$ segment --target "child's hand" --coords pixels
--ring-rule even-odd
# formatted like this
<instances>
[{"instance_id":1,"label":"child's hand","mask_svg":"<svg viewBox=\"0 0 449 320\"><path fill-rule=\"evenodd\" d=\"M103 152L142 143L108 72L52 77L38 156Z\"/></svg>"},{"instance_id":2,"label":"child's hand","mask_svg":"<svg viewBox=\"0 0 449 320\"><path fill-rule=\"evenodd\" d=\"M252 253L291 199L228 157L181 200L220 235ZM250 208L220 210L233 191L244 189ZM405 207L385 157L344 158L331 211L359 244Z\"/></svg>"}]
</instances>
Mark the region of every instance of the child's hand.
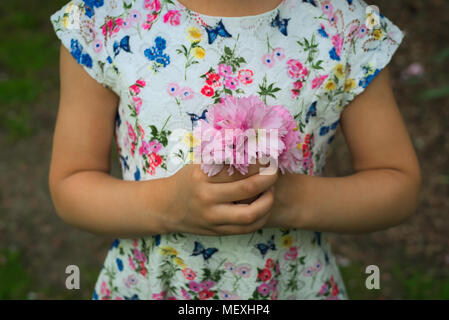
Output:
<instances>
[{"instance_id":1,"label":"child's hand","mask_svg":"<svg viewBox=\"0 0 449 320\"><path fill-rule=\"evenodd\" d=\"M269 217L269 211L274 201L272 187L278 178L278 174L268 175L259 175L259 164L251 165L248 175L234 173L231 177L227 174L226 169L215 176L209 177L203 172L198 164L188 164L174 175L170 177L174 198L162 219L168 232L183 232L210 235L225 235L250 233L263 227ZM257 199L249 204L232 203L256 197L261 194Z\"/></svg>"}]
</instances>

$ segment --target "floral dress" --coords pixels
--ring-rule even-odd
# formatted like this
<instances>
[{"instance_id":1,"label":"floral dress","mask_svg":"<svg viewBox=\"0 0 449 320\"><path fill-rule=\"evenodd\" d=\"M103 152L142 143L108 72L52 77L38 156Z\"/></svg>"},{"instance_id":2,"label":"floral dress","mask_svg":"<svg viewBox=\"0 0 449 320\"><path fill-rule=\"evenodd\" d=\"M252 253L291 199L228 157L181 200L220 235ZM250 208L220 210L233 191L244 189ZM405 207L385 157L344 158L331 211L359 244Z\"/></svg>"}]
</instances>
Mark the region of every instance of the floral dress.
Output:
<instances>
[{"instance_id":1,"label":"floral dress","mask_svg":"<svg viewBox=\"0 0 449 320\"><path fill-rule=\"evenodd\" d=\"M256 95L268 105L281 104L291 112L301 133L302 141L297 147L301 150L303 158L295 173L317 176L322 174L328 148L333 141L342 111L389 62L404 36L397 26L363 1L355 0L318 1L284 0L275 9L256 15L237 17L222 17L210 16L190 10L176 0L73 0L52 15L51 20L58 38L90 76L117 94L120 98L115 124L115 139L124 179L137 181L169 177L191 161L195 141L192 132L198 121L205 118L208 108L228 95L237 96ZM250 234L226 236L208 236L180 233L171 233L132 239L116 239L111 245L93 292L94 299L349 299L326 233L296 229L264 228Z\"/></svg>"}]
</instances>

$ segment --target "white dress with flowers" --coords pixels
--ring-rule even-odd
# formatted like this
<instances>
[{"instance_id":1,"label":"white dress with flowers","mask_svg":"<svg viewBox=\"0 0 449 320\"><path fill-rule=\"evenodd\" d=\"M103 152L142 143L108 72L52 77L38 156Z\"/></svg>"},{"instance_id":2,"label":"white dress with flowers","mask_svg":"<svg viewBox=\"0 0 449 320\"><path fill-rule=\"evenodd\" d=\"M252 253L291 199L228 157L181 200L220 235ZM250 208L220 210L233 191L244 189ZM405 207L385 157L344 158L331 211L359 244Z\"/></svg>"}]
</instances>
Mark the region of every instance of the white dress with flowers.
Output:
<instances>
[{"instance_id":1,"label":"white dress with flowers","mask_svg":"<svg viewBox=\"0 0 449 320\"><path fill-rule=\"evenodd\" d=\"M284 0L274 9L258 15L239 17L213 17L189 10L176 0L74 0L52 15L51 20L57 35L79 64L96 80L116 93L120 98L115 127L115 136L124 180L136 181L169 177L189 162L192 155L191 133L199 119L204 119L207 109L227 95L240 96L256 95L268 105L281 104L295 117L303 141L298 145L304 160L297 166L296 173L318 176L322 174L328 148L334 138L341 114L350 101L367 87L372 79L387 65L403 38L403 33L388 19L372 10L364 1L354 0L318 1ZM249 234L221 237L174 233L134 239L116 239L111 246L97 281L93 295L93 299L348 299L345 287L325 232L270 228Z\"/></svg>"}]
</instances>

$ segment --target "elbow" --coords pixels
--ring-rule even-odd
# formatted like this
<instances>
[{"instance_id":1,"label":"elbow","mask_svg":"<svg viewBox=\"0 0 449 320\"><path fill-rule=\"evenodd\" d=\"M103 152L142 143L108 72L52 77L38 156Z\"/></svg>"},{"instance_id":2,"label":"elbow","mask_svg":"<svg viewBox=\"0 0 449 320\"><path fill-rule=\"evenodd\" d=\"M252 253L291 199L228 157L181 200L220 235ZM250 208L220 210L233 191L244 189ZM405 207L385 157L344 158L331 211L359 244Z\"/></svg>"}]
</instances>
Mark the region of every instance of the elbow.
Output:
<instances>
[{"instance_id":1,"label":"elbow","mask_svg":"<svg viewBox=\"0 0 449 320\"><path fill-rule=\"evenodd\" d=\"M402 201L403 213L403 221L407 220L413 217L417 213L420 201L420 197L422 188L422 175L419 166L418 166L412 170L408 170L407 172L403 172L404 176L406 177L403 190L404 190L404 200Z\"/></svg>"}]
</instances>

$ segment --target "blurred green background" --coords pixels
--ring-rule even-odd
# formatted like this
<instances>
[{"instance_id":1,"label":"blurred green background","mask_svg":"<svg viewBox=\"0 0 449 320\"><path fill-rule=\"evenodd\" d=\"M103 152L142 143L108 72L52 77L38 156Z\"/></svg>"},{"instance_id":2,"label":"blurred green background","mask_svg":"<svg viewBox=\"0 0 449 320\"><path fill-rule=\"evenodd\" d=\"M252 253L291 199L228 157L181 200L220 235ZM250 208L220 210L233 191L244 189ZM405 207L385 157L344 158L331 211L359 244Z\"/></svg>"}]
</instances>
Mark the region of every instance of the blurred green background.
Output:
<instances>
[{"instance_id":1,"label":"blurred green background","mask_svg":"<svg viewBox=\"0 0 449 320\"><path fill-rule=\"evenodd\" d=\"M69 227L57 217L50 198L47 182L53 132L58 104L58 65L59 43L50 24L49 16L67 2L54 0L41 1L1 0L0 6L0 66L0 299L90 299L95 281L112 239L98 237ZM423 174L423 188L417 213L404 224L388 230L361 236L332 235L331 240L351 299L449 299L449 222L447 218L449 211L449 38L446 27L449 23L449 1L439 0L422 1L418 0L379 0L372 3L378 5L383 13L406 32L406 37L391 65L393 83L397 99L419 157ZM340 131L329 154L326 176L343 176L351 173L350 157ZM372 263L381 268L381 289L370 291L365 288L365 267ZM72 291L65 289L65 266L77 264L81 270L81 289ZM120 177L119 163L114 148L111 158L114 176Z\"/></svg>"}]
</instances>

